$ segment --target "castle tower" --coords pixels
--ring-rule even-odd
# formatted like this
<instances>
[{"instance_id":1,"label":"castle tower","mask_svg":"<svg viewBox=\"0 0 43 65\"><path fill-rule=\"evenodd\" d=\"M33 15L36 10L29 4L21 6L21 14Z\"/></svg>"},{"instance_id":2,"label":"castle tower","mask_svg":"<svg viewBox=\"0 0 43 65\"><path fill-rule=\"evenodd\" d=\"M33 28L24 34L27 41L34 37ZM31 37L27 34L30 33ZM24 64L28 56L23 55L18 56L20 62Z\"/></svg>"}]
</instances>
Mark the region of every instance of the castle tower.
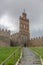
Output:
<instances>
[{"instance_id":1,"label":"castle tower","mask_svg":"<svg viewBox=\"0 0 43 65\"><path fill-rule=\"evenodd\" d=\"M21 21L19 22L20 26L19 28L20 36L21 44L24 46L28 46L28 41L30 40L29 27L29 19L27 19L27 14L25 13L25 9L24 11L20 17L19 20Z\"/></svg>"}]
</instances>

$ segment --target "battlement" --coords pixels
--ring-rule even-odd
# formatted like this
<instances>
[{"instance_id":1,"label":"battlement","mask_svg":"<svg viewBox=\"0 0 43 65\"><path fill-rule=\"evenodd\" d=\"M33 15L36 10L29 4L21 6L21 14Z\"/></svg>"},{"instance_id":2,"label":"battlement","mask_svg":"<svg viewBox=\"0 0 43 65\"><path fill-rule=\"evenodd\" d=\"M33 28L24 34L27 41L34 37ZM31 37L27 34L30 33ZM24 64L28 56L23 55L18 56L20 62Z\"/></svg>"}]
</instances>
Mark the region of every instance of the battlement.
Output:
<instances>
[{"instance_id":1,"label":"battlement","mask_svg":"<svg viewBox=\"0 0 43 65\"><path fill-rule=\"evenodd\" d=\"M33 40L43 39L43 36L39 37L33 38L30 39Z\"/></svg>"},{"instance_id":2,"label":"battlement","mask_svg":"<svg viewBox=\"0 0 43 65\"><path fill-rule=\"evenodd\" d=\"M5 29L0 29L0 36L2 36L9 37L10 33L10 31L6 29L4 30Z\"/></svg>"},{"instance_id":3,"label":"battlement","mask_svg":"<svg viewBox=\"0 0 43 65\"><path fill-rule=\"evenodd\" d=\"M10 46L10 31L6 29L4 30L5 29L0 29L0 46Z\"/></svg>"},{"instance_id":4,"label":"battlement","mask_svg":"<svg viewBox=\"0 0 43 65\"><path fill-rule=\"evenodd\" d=\"M30 39L32 46L43 46L43 36L39 37L33 38L31 38L31 41Z\"/></svg>"}]
</instances>

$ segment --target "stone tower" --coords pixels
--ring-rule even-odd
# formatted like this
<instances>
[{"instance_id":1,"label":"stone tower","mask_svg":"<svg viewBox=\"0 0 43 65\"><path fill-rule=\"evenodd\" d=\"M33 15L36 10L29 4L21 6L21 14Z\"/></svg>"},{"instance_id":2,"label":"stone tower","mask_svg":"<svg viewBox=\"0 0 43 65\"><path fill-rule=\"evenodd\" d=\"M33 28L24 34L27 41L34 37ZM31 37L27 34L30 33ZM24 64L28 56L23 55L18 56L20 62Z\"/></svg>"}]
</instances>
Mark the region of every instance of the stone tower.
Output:
<instances>
[{"instance_id":1,"label":"stone tower","mask_svg":"<svg viewBox=\"0 0 43 65\"><path fill-rule=\"evenodd\" d=\"M25 9L24 11L20 17L19 20L20 20L19 23L20 24L19 28L20 36L21 44L24 46L28 46L28 41L30 40L29 27L29 19L27 19L27 14L25 13Z\"/></svg>"}]
</instances>

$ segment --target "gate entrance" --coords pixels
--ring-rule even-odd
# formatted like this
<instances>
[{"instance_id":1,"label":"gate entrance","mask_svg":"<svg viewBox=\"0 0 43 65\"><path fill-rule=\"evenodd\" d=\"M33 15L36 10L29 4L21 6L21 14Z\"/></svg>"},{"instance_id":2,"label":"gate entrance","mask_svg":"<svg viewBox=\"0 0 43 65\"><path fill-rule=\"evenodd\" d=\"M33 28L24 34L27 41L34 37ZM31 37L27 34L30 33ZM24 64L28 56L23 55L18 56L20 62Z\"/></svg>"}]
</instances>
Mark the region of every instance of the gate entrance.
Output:
<instances>
[{"instance_id":1,"label":"gate entrance","mask_svg":"<svg viewBox=\"0 0 43 65\"><path fill-rule=\"evenodd\" d=\"M26 47L26 43L24 43L24 47Z\"/></svg>"}]
</instances>

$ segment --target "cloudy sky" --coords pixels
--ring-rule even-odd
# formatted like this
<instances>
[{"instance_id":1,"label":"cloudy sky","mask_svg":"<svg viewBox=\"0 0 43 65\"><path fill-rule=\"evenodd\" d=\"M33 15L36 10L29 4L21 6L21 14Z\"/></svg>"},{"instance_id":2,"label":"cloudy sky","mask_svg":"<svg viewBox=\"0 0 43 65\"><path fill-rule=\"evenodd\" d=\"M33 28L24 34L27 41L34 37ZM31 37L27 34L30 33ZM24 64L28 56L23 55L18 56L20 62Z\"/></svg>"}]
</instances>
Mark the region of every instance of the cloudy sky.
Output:
<instances>
[{"instance_id":1,"label":"cloudy sky","mask_svg":"<svg viewBox=\"0 0 43 65\"><path fill-rule=\"evenodd\" d=\"M6 29L16 32L19 30L19 17L25 8L27 15L28 19L29 17L30 23L29 21L30 27L30 36L32 37L43 36L43 0L0 0L0 28L6 28L4 29L8 28Z\"/></svg>"}]
</instances>

